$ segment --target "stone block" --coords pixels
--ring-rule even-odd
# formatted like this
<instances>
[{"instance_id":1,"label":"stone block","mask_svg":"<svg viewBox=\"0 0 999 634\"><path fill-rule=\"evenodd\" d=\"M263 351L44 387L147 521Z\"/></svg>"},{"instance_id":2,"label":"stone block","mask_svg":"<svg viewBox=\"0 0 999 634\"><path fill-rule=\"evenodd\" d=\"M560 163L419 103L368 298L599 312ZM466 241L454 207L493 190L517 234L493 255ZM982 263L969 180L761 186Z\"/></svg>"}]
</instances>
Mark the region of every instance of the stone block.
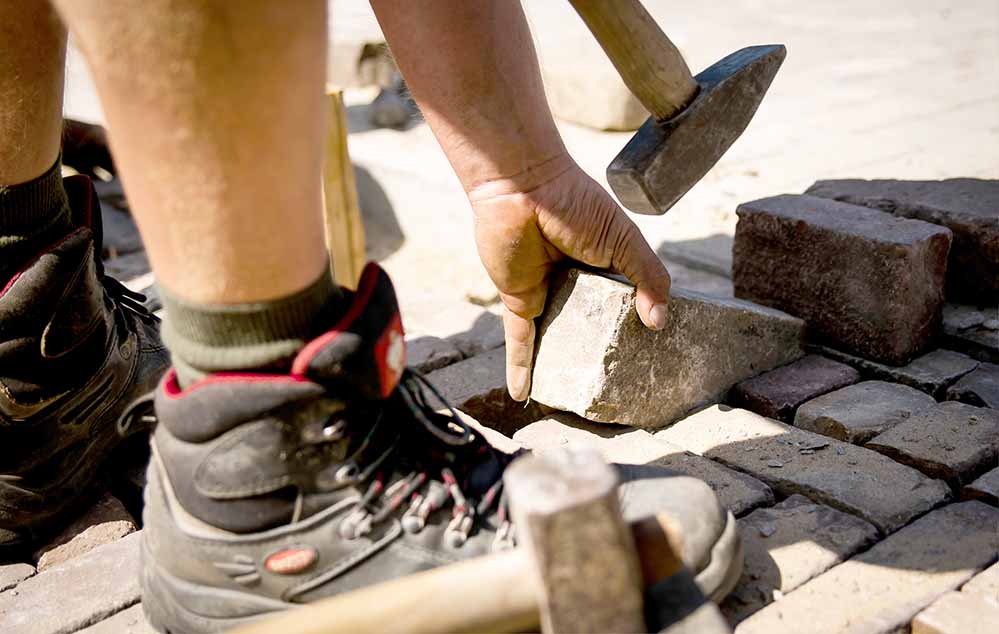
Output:
<instances>
[{"instance_id":1,"label":"stone block","mask_svg":"<svg viewBox=\"0 0 999 634\"><path fill-rule=\"evenodd\" d=\"M973 632L999 632L999 606L981 599L961 592L952 591L945 594L917 615L912 622L911 634L965 634Z\"/></svg>"},{"instance_id":2,"label":"stone block","mask_svg":"<svg viewBox=\"0 0 999 634\"><path fill-rule=\"evenodd\" d=\"M550 300L540 322L531 396L541 403L597 421L649 428L660 427L678 419L698 406L718 401L737 382L795 360L801 356L802 321L780 312L738 300L712 297L685 290L672 290L665 329L654 333L641 323L634 306L635 292L633 286L599 274L570 269L551 285Z\"/></svg>"},{"instance_id":3,"label":"stone block","mask_svg":"<svg viewBox=\"0 0 999 634\"><path fill-rule=\"evenodd\" d=\"M999 466L987 472L963 488L961 494L963 499L977 499L995 506L999 505Z\"/></svg>"},{"instance_id":4,"label":"stone block","mask_svg":"<svg viewBox=\"0 0 999 634\"><path fill-rule=\"evenodd\" d=\"M996 466L999 459L999 411L976 407L956 402L945 402L913 415L910 419L877 436L867 443L867 447L890 457L898 462L914 467L930 477L945 480L955 487L968 483L981 473Z\"/></svg>"},{"instance_id":5,"label":"stone block","mask_svg":"<svg viewBox=\"0 0 999 634\"><path fill-rule=\"evenodd\" d=\"M933 224L895 217L875 210L810 196L783 195L740 204L733 253L733 278L736 296L777 308L807 320L810 338L886 364L903 365L926 348L939 329L950 231Z\"/></svg>"},{"instance_id":6,"label":"stone block","mask_svg":"<svg viewBox=\"0 0 999 634\"><path fill-rule=\"evenodd\" d=\"M937 349L916 358L905 366L892 366L875 362L824 346L806 346L809 350L856 368L866 378L904 384L924 392L941 401L946 397L947 388L956 381L978 367L980 362L962 353L949 350Z\"/></svg>"},{"instance_id":7,"label":"stone block","mask_svg":"<svg viewBox=\"0 0 999 634\"><path fill-rule=\"evenodd\" d=\"M862 180L854 179L819 181L807 190L809 194L880 209L901 217L913 218L945 226L953 232L953 244L949 258L947 281L947 296L956 300L999 302L999 221L999 180L960 178L937 181Z\"/></svg>"},{"instance_id":8,"label":"stone block","mask_svg":"<svg viewBox=\"0 0 999 634\"><path fill-rule=\"evenodd\" d=\"M156 630L147 622L141 604L136 604L106 619L79 631L79 634L157 634Z\"/></svg>"},{"instance_id":9,"label":"stone block","mask_svg":"<svg viewBox=\"0 0 999 634\"><path fill-rule=\"evenodd\" d=\"M570 413L557 413L530 424L514 434L514 440L535 451L542 452L565 448L587 447L599 451L607 461L630 464L654 464L704 481L712 488L722 505L738 517L754 508L773 504L774 496L769 487L754 478L687 451L674 444L659 440L644 430L592 422Z\"/></svg>"},{"instance_id":10,"label":"stone block","mask_svg":"<svg viewBox=\"0 0 999 634\"><path fill-rule=\"evenodd\" d=\"M721 605L723 613L733 626L779 597L786 594L873 543L878 537L878 530L866 521L823 505L815 504L802 495L794 495L772 508L757 509L739 521L745 560L742 577L732 594Z\"/></svg>"},{"instance_id":11,"label":"stone block","mask_svg":"<svg viewBox=\"0 0 999 634\"><path fill-rule=\"evenodd\" d=\"M463 357L467 358L504 345L501 311L502 306L493 306L486 308L462 301L455 301L443 306L438 298L417 296L412 298L403 296L399 299L404 326L408 336L415 338L427 336L443 339L460 351Z\"/></svg>"},{"instance_id":12,"label":"stone block","mask_svg":"<svg viewBox=\"0 0 999 634\"><path fill-rule=\"evenodd\" d=\"M961 351L978 360L999 365L999 306L980 307L956 304L945 304L943 311L943 326L944 340L947 346Z\"/></svg>"},{"instance_id":13,"label":"stone block","mask_svg":"<svg viewBox=\"0 0 999 634\"><path fill-rule=\"evenodd\" d=\"M733 406L747 409L763 416L791 423L798 407L807 401L819 396L855 383L860 379L860 372L846 365L817 355L809 355L797 361L740 383L733 388L728 399Z\"/></svg>"},{"instance_id":14,"label":"stone block","mask_svg":"<svg viewBox=\"0 0 999 634\"><path fill-rule=\"evenodd\" d=\"M0 594L0 630L6 634L68 634L98 622L138 602L140 595L140 533L137 532L53 567L22 582L14 589Z\"/></svg>"},{"instance_id":15,"label":"stone block","mask_svg":"<svg viewBox=\"0 0 999 634\"><path fill-rule=\"evenodd\" d=\"M12 563L8 564L0 564L0 593L14 587L21 582L36 574L36 570L34 566L26 563Z\"/></svg>"},{"instance_id":16,"label":"stone block","mask_svg":"<svg viewBox=\"0 0 999 634\"><path fill-rule=\"evenodd\" d=\"M517 429L543 417L548 410L536 402L521 403L513 400L507 392L505 373L505 348L499 348L448 366L428 374L427 378L453 406L468 414L479 422L508 436L512 436Z\"/></svg>"},{"instance_id":17,"label":"stone block","mask_svg":"<svg viewBox=\"0 0 999 634\"><path fill-rule=\"evenodd\" d=\"M795 426L847 442L862 444L882 432L908 419L917 412L933 407L937 403L931 396L907 386L879 381L865 381L818 397L799 407L794 422Z\"/></svg>"},{"instance_id":18,"label":"stone block","mask_svg":"<svg viewBox=\"0 0 999 634\"><path fill-rule=\"evenodd\" d=\"M959 380L947 390L946 396L950 400L955 400L981 407L999 409L999 365L988 363L982 363L979 367Z\"/></svg>"},{"instance_id":19,"label":"stone block","mask_svg":"<svg viewBox=\"0 0 999 634\"><path fill-rule=\"evenodd\" d=\"M428 336L406 337L407 364L423 373L428 373L456 362L461 361L464 357L459 349L450 342L438 337Z\"/></svg>"},{"instance_id":20,"label":"stone block","mask_svg":"<svg viewBox=\"0 0 999 634\"><path fill-rule=\"evenodd\" d=\"M50 543L35 553L39 573L52 566L84 554L102 545L118 540L137 530L135 521L119 500L106 492L99 500L71 523Z\"/></svg>"},{"instance_id":21,"label":"stone block","mask_svg":"<svg viewBox=\"0 0 999 634\"><path fill-rule=\"evenodd\" d=\"M758 478L781 495L803 494L813 500L863 518L885 533L890 533L947 499L951 493L944 483L927 477L912 468L899 464L876 452L805 431L743 410L714 406L697 413L667 429L656 433L656 438L668 441Z\"/></svg>"},{"instance_id":22,"label":"stone block","mask_svg":"<svg viewBox=\"0 0 999 634\"><path fill-rule=\"evenodd\" d=\"M998 545L995 527L999 521L999 511L978 502L962 502L936 510L922 517L861 554L813 579L782 599L767 606L740 624L737 634L797 634L805 630L811 634L887 634L905 631L914 616L941 595L958 587L993 560Z\"/></svg>"},{"instance_id":23,"label":"stone block","mask_svg":"<svg viewBox=\"0 0 999 634\"><path fill-rule=\"evenodd\" d=\"M974 576L971 580L961 587L961 592L970 594L999 605L999 563L995 563L988 568Z\"/></svg>"}]
</instances>

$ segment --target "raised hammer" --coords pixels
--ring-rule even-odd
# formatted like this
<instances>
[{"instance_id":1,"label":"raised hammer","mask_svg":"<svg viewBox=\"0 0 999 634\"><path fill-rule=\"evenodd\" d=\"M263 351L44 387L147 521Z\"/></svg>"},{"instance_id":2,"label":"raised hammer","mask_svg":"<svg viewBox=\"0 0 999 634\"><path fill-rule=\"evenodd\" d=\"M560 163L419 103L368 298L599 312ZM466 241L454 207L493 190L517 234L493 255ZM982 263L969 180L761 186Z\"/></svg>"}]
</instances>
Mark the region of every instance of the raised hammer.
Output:
<instances>
[{"instance_id":1,"label":"raised hammer","mask_svg":"<svg viewBox=\"0 0 999 634\"><path fill-rule=\"evenodd\" d=\"M786 55L784 45L752 46L733 52L693 78L683 57L638 0L569 0L613 63L627 86L652 114L607 168L608 181L621 203L635 213L663 215L711 168L748 125Z\"/></svg>"}]
</instances>

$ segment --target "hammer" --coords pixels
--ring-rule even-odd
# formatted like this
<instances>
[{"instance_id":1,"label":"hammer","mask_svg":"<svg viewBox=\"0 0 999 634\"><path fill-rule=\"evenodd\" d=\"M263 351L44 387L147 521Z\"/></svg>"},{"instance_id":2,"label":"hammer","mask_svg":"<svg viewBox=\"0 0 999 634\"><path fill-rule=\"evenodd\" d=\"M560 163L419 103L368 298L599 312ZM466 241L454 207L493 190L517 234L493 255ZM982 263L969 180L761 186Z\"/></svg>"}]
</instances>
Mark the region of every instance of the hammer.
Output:
<instances>
[{"instance_id":1,"label":"hammer","mask_svg":"<svg viewBox=\"0 0 999 634\"><path fill-rule=\"evenodd\" d=\"M661 631L669 633L727 634L731 632L717 608L705 599L678 556L680 536L671 531L668 516L654 516L628 524L622 520L617 494L618 474L594 452L553 452L543 455L524 455L508 468L504 478L511 499L520 545L516 548L392 580L293 609L237 630L239 634L348 634L386 631L428 634L432 632L520 632L541 630L548 633Z\"/></svg>"},{"instance_id":2,"label":"hammer","mask_svg":"<svg viewBox=\"0 0 999 634\"><path fill-rule=\"evenodd\" d=\"M652 114L606 169L608 181L623 206L638 214L663 215L711 168L748 125L787 53L783 44L747 47L730 54L694 77L679 52L638 0L569 0L604 50L628 87Z\"/></svg>"}]
</instances>

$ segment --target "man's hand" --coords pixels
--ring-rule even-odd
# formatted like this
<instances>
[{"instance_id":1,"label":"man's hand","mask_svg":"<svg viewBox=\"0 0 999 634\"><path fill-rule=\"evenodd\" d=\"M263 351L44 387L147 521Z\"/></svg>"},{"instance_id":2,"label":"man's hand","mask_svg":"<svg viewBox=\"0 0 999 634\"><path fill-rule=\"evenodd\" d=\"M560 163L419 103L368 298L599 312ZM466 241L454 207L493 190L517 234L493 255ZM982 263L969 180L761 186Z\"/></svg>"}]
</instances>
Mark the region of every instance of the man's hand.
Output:
<instances>
[{"instance_id":1,"label":"man's hand","mask_svg":"<svg viewBox=\"0 0 999 634\"><path fill-rule=\"evenodd\" d=\"M637 286L636 305L641 321L653 330L664 328L670 281L668 272L634 224L601 186L588 176L566 156L552 177L529 191L518 191L517 186L505 181L489 182L470 191L469 198L475 212L475 238L480 256L505 305L506 371L509 392L515 400L522 401L529 397L535 338L535 319L543 310L548 289L548 278L557 262L570 259L601 268L610 268L624 274Z\"/></svg>"}]
</instances>

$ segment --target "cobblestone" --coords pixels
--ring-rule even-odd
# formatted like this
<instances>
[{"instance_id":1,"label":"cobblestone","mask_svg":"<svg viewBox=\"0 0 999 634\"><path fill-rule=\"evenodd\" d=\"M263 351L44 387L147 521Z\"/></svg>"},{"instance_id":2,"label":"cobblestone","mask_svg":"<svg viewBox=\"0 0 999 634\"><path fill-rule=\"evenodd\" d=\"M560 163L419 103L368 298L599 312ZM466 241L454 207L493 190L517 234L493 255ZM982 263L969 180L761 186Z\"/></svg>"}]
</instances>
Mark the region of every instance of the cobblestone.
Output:
<instances>
[{"instance_id":1,"label":"cobblestone","mask_svg":"<svg viewBox=\"0 0 999 634\"><path fill-rule=\"evenodd\" d=\"M407 337L406 341L407 357L407 364L425 374L462 360L463 356L460 350L452 343L439 337L427 336L418 336L416 337Z\"/></svg>"},{"instance_id":2,"label":"cobblestone","mask_svg":"<svg viewBox=\"0 0 999 634\"><path fill-rule=\"evenodd\" d=\"M803 494L813 500L861 517L875 525L884 533L890 533L946 500L951 495L946 484L928 478L912 468L899 464L876 452L795 428L744 410L714 406L685 419L655 436L754 476L782 495Z\"/></svg>"},{"instance_id":3,"label":"cobblestone","mask_svg":"<svg viewBox=\"0 0 999 634\"><path fill-rule=\"evenodd\" d=\"M148 623L143 612L141 604L137 604L80 631L79 634L157 634L156 630Z\"/></svg>"},{"instance_id":4,"label":"cobblestone","mask_svg":"<svg viewBox=\"0 0 999 634\"><path fill-rule=\"evenodd\" d=\"M731 405L753 411L763 416L789 423L793 422L796 410L803 403L823 394L842 388L858 381L861 376L858 371L848 366L817 355L810 355L785 366L739 383L733 388L728 400Z\"/></svg>"},{"instance_id":5,"label":"cobblestone","mask_svg":"<svg viewBox=\"0 0 999 634\"><path fill-rule=\"evenodd\" d=\"M653 332L641 324L634 307L635 291L632 286L604 276L573 269L553 284L549 303L538 329L538 344L531 395L535 400L560 410L571 411L591 420L649 428L659 427L678 419L696 407L718 401L734 383L795 360L801 356L802 321L780 312L734 299L716 298L686 290L673 290L664 330Z\"/></svg>"},{"instance_id":6,"label":"cobblestone","mask_svg":"<svg viewBox=\"0 0 999 634\"><path fill-rule=\"evenodd\" d=\"M801 495L792 495L775 507L755 510L739 522L745 558L744 572L735 590L722 604L722 613L734 625L773 601L775 595L784 595L871 544L877 539L878 530L866 521L813 502Z\"/></svg>"},{"instance_id":7,"label":"cobblestone","mask_svg":"<svg viewBox=\"0 0 999 634\"><path fill-rule=\"evenodd\" d=\"M951 591L945 594L917 615L912 623L911 634L966 634L972 632L999 632L999 605L994 604L964 593Z\"/></svg>"},{"instance_id":8,"label":"cobblestone","mask_svg":"<svg viewBox=\"0 0 999 634\"><path fill-rule=\"evenodd\" d=\"M946 260L951 237L948 229L920 221L896 218L882 212L810 196L783 195L740 204L733 253L733 278L736 296L777 308L806 320L810 338L880 362L903 365L925 349L939 328Z\"/></svg>"},{"instance_id":9,"label":"cobblestone","mask_svg":"<svg viewBox=\"0 0 999 634\"><path fill-rule=\"evenodd\" d=\"M862 444L882 432L906 420L915 413L934 406L936 402L932 397L911 387L879 381L865 381L816 398L799 407L794 422L795 426L847 442Z\"/></svg>"},{"instance_id":10,"label":"cobblestone","mask_svg":"<svg viewBox=\"0 0 999 634\"><path fill-rule=\"evenodd\" d=\"M100 499L72 522L55 538L47 545L35 553L38 572L88 552L99 546L115 541L135 531L137 527L133 518L120 501L109 493L105 493Z\"/></svg>"},{"instance_id":11,"label":"cobblestone","mask_svg":"<svg viewBox=\"0 0 999 634\"><path fill-rule=\"evenodd\" d=\"M971 580L961 587L961 591L981 598L999 605L999 563L995 563L988 568L974 576Z\"/></svg>"},{"instance_id":12,"label":"cobblestone","mask_svg":"<svg viewBox=\"0 0 999 634\"><path fill-rule=\"evenodd\" d=\"M920 390L942 401L946 396L947 388L956 381L978 367L980 362L962 353L941 349L932 351L915 359L907 365L898 367L878 363L823 346L815 346L810 348L823 355L854 367L862 373L865 378L900 383Z\"/></svg>"},{"instance_id":13,"label":"cobblestone","mask_svg":"<svg viewBox=\"0 0 999 634\"><path fill-rule=\"evenodd\" d=\"M977 499L995 506L999 505L999 466L980 476L980 477L973 482L969 484L962 489L962 497L966 499Z\"/></svg>"},{"instance_id":14,"label":"cobblestone","mask_svg":"<svg viewBox=\"0 0 999 634\"><path fill-rule=\"evenodd\" d=\"M879 435L867 443L867 447L890 457L898 462L911 466L931 477L945 480L955 487L968 483L984 471L996 466L999 455L999 411L953 402L945 402L915 414L908 420Z\"/></svg>"},{"instance_id":15,"label":"cobblestone","mask_svg":"<svg viewBox=\"0 0 999 634\"><path fill-rule=\"evenodd\" d=\"M966 375L949 388L946 395L949 400L955 400L978 406L999 409L999 365L988 363L982 363L976 370ZM999 331L995 334L999 339Z\"/></svg>"},{"instance_id":16,"label":"cobblestone","mask_svg":"<svg viewBox=\"0 0 999 634\"><path fill-rule=\"evenodd\" d=\"M953 304L945 304L943 311L943 330L945 343L948 347L961 351L978 360L999 365L999 306L983 307Z\"/></svg>"},{"instance_id":17,"label":"cobblestone","mask_svg":"<svg viewBox=\"0 0 999 634\"><path fill-rule=\"evenodd\" d=\"M19 583L36 574L36 570L34 566L26 563L12 563L8 564L0 564L0 593L14 587Z\"/></svg>"},{"instance_id":18,"label":"cobblestone","mask_svg":"<svg viewBox=\"0 0 999 634\"><path fill-rule=\"evenodd\" d=\"M978 502L962 502L933 511L861 554L815 578L782 599L761 610L740 624L737 634L797 634L805 630L811 634L886 634L904 631L917 612L943 594L958 587L994 559L998 545L995 527L999 521L999 511Z\"/></svg>"}]
</instances>

